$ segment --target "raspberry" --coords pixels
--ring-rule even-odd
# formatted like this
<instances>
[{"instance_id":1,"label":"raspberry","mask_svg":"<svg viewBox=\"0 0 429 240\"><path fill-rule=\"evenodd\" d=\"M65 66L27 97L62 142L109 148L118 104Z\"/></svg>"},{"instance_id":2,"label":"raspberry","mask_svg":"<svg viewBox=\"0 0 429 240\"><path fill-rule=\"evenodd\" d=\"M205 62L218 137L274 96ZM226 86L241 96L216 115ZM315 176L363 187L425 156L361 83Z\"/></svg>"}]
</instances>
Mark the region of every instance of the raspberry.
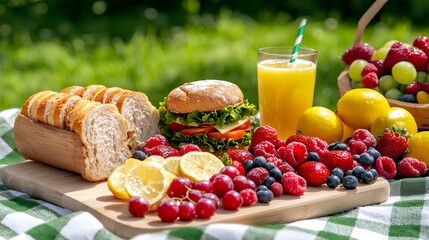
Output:
<instances>
[{"instance_id":1,"label":"raspberry","mask_svg":"<svg viewBox=\"0 0 429 240\"><path fill-rule=\"evenodd\" d=\"M362 69L361 76L363 77L372 72L378 75L379 74L378 72L378 68L374 65L375 64L369 63Z\"/></svg>"},{"instance_id":2,"label":"raspberry","mask_svg":"<svg viewBox=\"0 0 429 240\"><path fill-rule=\"evenodd\" d=\"M377 74L373 72L370 72L362 78L362 82L366 88L376 88L374 87L378 86L379 82Z\"/></svg>"},{"instance_id":3,"label":"raspberry","mask_svg":"<svg viewBox=\"0 0 429 240\"><path fill-rule=\"evenodd\" d=\"M281 141L280 140L277 146L277 150L278 149L282 147L286 147L287 146L287 142L284 140Z\"/></svg>"},{"instance_id":4,"label":"raspberry","mask_svg":"<svg viewBox=\"0 0 429 240\"><path fill-rule=\"evenodd\" d=\"M159 145L155 147L150 151L151 156L152 155L157 155L161 156L165 158L173 156L180 156L179 151L169 146L163 145Z\"/></svg>"},{"instance_id":5,"label":"raspberry","mask_svg":"<svg viewBox=\"0 0 429 240\"><path fill-rule=\"evenodd\" d=\"M348 65L350 65L354 60L359 59L363 59L369 62L371 60L374 50L374 48L367 43L358 43L351 47L346 50L342 58L344 62Z\"/></svg>"},{"instance_id":6,"label":"raspberry","mask_svg":"<svg viewBox=\"0 0 429 240\"><path fill-rule=\"evenodd\" d=\"M426 54L422 50L418 49L414 49L410 51L407 58L407 61L413 64L417 71L422 71L426 72L428 66L429 60Z\"/></svg>"},{"instance_id":7,"label":"raspberry","mask_svg":"<svg viewBox=\"0 0 429 240\"><path fill-rule=\"evenodd\" d=\"M289 163L292 167L296 168L300 165L306 160L307 156L308 155L306 146L302 143L296 142L291 142L286 148L284 152L284 160Z\"/></svg>"},{"instance_id":8,"label":"raspberry","mask_svg":"<svg viewBox=\"0 0 429 240\"><path fill-rule=\"evenodd\" d=\"M253 181L254 182L256 186L258 186L262 184L264 179L269 176L269 175L268 171L264 168L260 167L259 167L252 169L247 175L247 177L248 179Z\"/></svg>"},{"instance_id":9,"label":"raspberry","mask_svg":"<svg viewBox=\"0 0 429 240\"><path fill-rule=\"evenodd\" d=\"M306 190L307 186L306 180L300 176L294 173L290 172L283 174L282 179L281 177L281 182L283 186L284 193L289 194L300 196L303 195Z\"/></svg>"},{"instance_id":10,"label":"raspberry","mask_svg":"<svg viewBox=\"0 0 429 240\"><path fill-rule=\"evenodd\" d=\"M414 95L418 93L422 88L422 83L421 83L417 81L414 81L412 82L407 85L406 86L404 92L410 94L414 94Z\"/></svg>"},{"instance_id":11,"label":"raspberry","mask_svg":"<svg viewBox=\"0 0 429 240\"><path fill-rule=\"evenodd\" d=\"M354 155L356 154L361 155L361 154L366 152L367 151L367 147L366 147L365 143L359 140L357 140L351 139L348 144L349 144L351 154Z\"/></svg>"},{"instance_id":12,"label":"raspberry","mask_svg":"<svg viewBox=\"0 0 429 240\"><path fill-rule=\"evenodd\" d=\"M396 171L396 166L394 162L391 158L387 157L379 157L376 161L376 169L379 175L386 177L386 179L390 179L396 176L397 170Z\"/></svg>"},{"instance_id":13,"label":"raspberry","mask_svg":"<svg viewBox=\"0 0 429 240\"><path fill-rule=\"evenodd\" d=\"M287 147L280 147L276 152L275 157L280 158L278 159L285 160L283 159L284 157L284 152L286 148Z\"/></svg>"},{"instance_id":14,"label":"raspberry","mask_svg":"<svg viewBox=\"0 0 429 240\"><path fill-rule=\"evenodd\" d=\"M423 83L422 86L422 90L426 92L427 93L429 93L429 83Z\"/></svg>"},{"instance_id":15,"label":"raspberry","mask_svg":"<svg viewBox=\"0 0 429 240\"><path fill-rule=\"evenodd\" d=\"M279 196L283 194L283 188L282 184L281 184L278 182L274 182L271 186L271 191L272 191L274 196Z\"/></svg>"},{"instance_id":16,"label":"raspberry","mask_svg":"<svg viewBox=\"0 0 429 240\"><path fill-rule=\"evenodd\" d=\"M427 172L427 168L426 164L414 158L409 157L405 157L398 165L398 174L402 177L417 177Z\"/></svg>"},{"instance_id":17,"label":"raspberry","mask_svg":"<svg viewBox=\"0 0 429 240\"><path fill-rule=\"evenodd\" d=\"M253 134L251 142L249 149L250 151L254 151L254 147L261 142L265 141L269 141L270 142L276 146L280 140L279 139L277 133L275 129L267 125L266 126L262 126L257 128Z\"/></svg>"},{"instance_id":18,"label":"raspberry","mask_svg":"<svg viewBox=\"0 0 429 240\"><path fill-rule=\"evenodd\" d=\"M244 161L249 160L247 159L253 160L254 158L251 153L245 150L239 149L235 149L230 151L229 151L226 153L231 160L241 162L239 163L244 163Z\"/></svg>"},{"instance_id":19,"label":"raspberry","mask_svg":"<svg viewBox=\"0 0 429 240\"><path fill-rule=\"evenodd\" d=\"M291 135L286 141L287 145L288 145L293 142L298 142L303 143L306 147L308 152L317 152L317 147L318 145L315 139L314 138L301 135Z\"/></svg>"},{"instance_id":20,"label":"raspberry","mask_svg":"<svg viewBox=\"0 0 429 240\"><path fill-rule=\"evenodd\" d=\"M273 157L275 154L276 153L275 146L274 144L268 141L262 141L254 147L254 153L255 157L260 156L262 156L266 158Z\"/></svg>"},{"instance_id":21,"label":"raspberry","mask_svg":"<svg viewBox=\"0 0 429 240\"><path fill-rule=\"evenodd\" d=\"M240 190L240 194L243 200L243 206L248 206L252 204L257 202L257 196L255 191L251 189L245 189L241 191Z\"/></svg>"},{"instance_id":22,"label":"raspberry","mask_svg":"<svg viewBox=\"0 0 429 240\"><path fill-rule=\"evenodd\" d=\"M326 141L322 140L317 137L312 137L312 140L316 141L317 146L315 150L317 151L315 151L319 156L319 157L323 156L327 151L328 153L327 147L328 149L328 145Z\"/></svg>"},{"instance_id":23,"label":"raspberry","mask_svg":"<svg viewBox=\"0 0 429 240\"><path fill-rule=\"evenodd\" d=\"M407 47L400 42L395 42L397 43L394 43L386 56L385 60L384 61L384 68L390 70L392 69L395 64L401 61L406 61L407 57L408 57L409 51Z\"/></svg>"},{"instance_id":24,"label":"raspberry","mask_svg":"<svg viewBox=\"0 0 429 240\"><path fill-rule=\"evenodd\" d=\"M377 142L373 135L372 136L371 132L366 129L359 129L355 130L352 137L354 140L358 140L364 142L367 148L374 147L376 146Z\"/></svg>"},{"instance_id":25,"label":"raspberry","mask_svg":"<svg viewBox=\"0 0 429 240\"><path fill-rule=\"evenodd\" d=\"M280 159L276 157L269 157L268 159L267 157L267 162L272 162L276 168L277 167L281 165L282 163L283 165L283 161Z\"/></svg>"},{"instance_id":26,"label":"raspberry","mask_svg":"<svg viewBox=\"0 0 429 240\"><path fill-rule=\"evenodd\" d=\"M383 61L384 60L374 60L370 62L377 68L378 72L378 76L382 76L384 72Z\"/></svg>"},{"instance_id":27,"label":"raspberry","mask_svg":"<svg viewBox=\"0 0 429 240\"><path fill-rule=\"evenodd\" d=\"M319 162L305 162L305 163L301 165L298 169L298 174L304 178L307 182L308 185L318 187L325 183L330 174L330 172L326 166L323 163Z\"/></svg>"},{"instance_id":28,"label":"raspberry","mask_svg":"<svg viewBox=\"0 0 429 240\"><path fill-rule=\"evenodd\" d=\"M428 57L429 55L429 39L427 37L423 36L419 36L414 40L413 45L414 46L418 48L424 52Z\"/></svg>"},{"instance_id":29,"label":"raspberry","mask_svg":"<svg viewBox=\"0 0 429 240\"><path fill-rule=\"evenodd\" d=\"M169 144L167 140L166 140L164 136L160 135L155 135L155 136L150 138L146 141L145 146L146 147L150 149L155 147L159 145L164 145L169 146Z\"/></svg>"},{"instance_id":30,"label":"raspberry","mask_svg":"<svg viewBox=\"0 0 429 240\"><path fill-rule=\"evenodd\" d=\"M294 172L294 168L289 164L286 162L283 163L278 167L282 174L284 174L288 172Z\"/></svg>"},{"instance_id":31,"label":"raspberry","mask_svg":"<svg viewBox=\"0 0 429 240\"><path fill-rule=\"evenodd\" d=\"M353 158L351 153L347 151L343 151L335 150L327 153L320 159L320 163L321 162L327 166L329 170L332 170L337 167L341 168L344 171L351 169L353 164Z\"/></svg>"},{"instance_id":32,"label":"raspberry","mask_svg":"<svg viewBox=\"0 0 429 240\"><path fill-rule=\"evenodd\" d=\"M189 144L181 146L179 150L180 154L180 156L182 156L189 152L193 151L197 151L201 152L202 151L199 147L199 146L192 144Z\"/></svg>"}]
</instances>

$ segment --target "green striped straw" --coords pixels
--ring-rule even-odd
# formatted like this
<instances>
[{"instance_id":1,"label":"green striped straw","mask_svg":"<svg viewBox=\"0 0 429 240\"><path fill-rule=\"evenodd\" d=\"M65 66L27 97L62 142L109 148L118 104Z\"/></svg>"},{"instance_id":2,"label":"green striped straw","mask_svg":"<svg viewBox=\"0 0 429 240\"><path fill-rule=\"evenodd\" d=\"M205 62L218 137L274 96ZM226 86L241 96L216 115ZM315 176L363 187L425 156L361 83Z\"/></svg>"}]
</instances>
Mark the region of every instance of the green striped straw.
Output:
<instances>
[{"instance_id":1,"label":"green striped straw","mask_svg":"<svg viewBox=\"0 0 429 240\"><path fill-rule=\"evenodd\" d=\"M293 63L296 59L298 55L299 47L302 40L303 35L306 23L306 19L302 19L300 23L300 25L296 39L293 49L292 56L290 59L290 63Z\"/></svg>"}]
</instances>

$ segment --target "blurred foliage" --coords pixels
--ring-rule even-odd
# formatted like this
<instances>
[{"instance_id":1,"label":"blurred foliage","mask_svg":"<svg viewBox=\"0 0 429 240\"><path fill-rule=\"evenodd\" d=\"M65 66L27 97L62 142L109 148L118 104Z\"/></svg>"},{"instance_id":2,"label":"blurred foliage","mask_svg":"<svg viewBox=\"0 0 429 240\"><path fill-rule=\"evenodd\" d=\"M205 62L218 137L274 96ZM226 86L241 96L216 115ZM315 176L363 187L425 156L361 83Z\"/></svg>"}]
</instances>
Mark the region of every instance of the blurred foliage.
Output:
<instances>
[{"instance_id":1,"label":"blurred foliage","mask_svg":"<svg viewBox=\"0 0 429 240\"><path fill-rule=\"evenodd\" d=\"M334 109L339 96L336 79L345 66L340 59L341 54L353 43L357 20L373 1L333 1L242 1L206 0L161 1L122 1L116 0L104 1L66 0L62 1L8 0L0 3L0 110L13 107L21 107L27 98L36 92L47 89L58 91L70 85L102 84L110 87L115 86L145 92L155 107L175 87L186 82L202 79L224 79L235 83L241 87L246 97L253 103L257 103L256 52L259 47L293 45L300 18L305 16L308 21L301 46L318 50L317 78L314 104ZM363 41L368 42L376 48L393 39L411 43L417 35L428 35L421 26L419 10L429 10L429 3L425 0L408 1L405 7L397 1L391 0L366 30ZM411 11L403 17L404 9Z\"/></svg>"}]
</instances>

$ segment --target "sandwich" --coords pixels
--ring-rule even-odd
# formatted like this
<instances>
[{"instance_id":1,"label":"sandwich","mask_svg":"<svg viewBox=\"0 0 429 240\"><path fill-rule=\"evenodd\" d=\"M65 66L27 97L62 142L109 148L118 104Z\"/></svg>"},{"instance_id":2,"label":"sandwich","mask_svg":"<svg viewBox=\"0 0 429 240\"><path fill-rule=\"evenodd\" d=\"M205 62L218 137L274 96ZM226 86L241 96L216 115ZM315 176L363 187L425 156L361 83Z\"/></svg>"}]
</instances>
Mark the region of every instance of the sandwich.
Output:
<instances>
[{"instance_id":1,"label":"sandwich","mask_svg":"<svg viewBox=\"0 0 429 240\"><path fill-rule=\"evenodd\" d=\"M247 149L251 141L254 117L257 111L256 106L243 99L243 93L237 85L226 81L214 80L203 80L184 84L172 90L162 103L161 101L158 111L160 119L159 124L162 133L170 143L172 147L179 148L184 145L191 144L197 145L204 151L209 151L218 155L235 148L243 149Z\"/></svg>"}]
</instances>

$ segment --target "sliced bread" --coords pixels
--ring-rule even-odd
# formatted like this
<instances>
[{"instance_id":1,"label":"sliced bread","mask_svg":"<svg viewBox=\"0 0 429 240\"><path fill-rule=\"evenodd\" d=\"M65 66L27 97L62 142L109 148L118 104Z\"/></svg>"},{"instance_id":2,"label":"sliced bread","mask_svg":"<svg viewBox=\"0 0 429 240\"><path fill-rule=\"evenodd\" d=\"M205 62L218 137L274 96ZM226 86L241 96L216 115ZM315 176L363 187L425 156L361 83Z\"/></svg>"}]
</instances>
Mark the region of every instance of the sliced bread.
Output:
<instances>
[{"instance_id":1,"label":"sliced bread","mask_svg":"<svg viewBox=\"0 0 429 240\"><path fill-rule=\"evenodd\" d=\"M29 112L31 108L32 103L33 105L34 100L41 96L43 96L51 92L53 92L49 90L45 90L47 91L42 91L34 94L29 98L27 99L22 108L20 113L28 117L29 117Z\"/></svg>"}]
</instances>

